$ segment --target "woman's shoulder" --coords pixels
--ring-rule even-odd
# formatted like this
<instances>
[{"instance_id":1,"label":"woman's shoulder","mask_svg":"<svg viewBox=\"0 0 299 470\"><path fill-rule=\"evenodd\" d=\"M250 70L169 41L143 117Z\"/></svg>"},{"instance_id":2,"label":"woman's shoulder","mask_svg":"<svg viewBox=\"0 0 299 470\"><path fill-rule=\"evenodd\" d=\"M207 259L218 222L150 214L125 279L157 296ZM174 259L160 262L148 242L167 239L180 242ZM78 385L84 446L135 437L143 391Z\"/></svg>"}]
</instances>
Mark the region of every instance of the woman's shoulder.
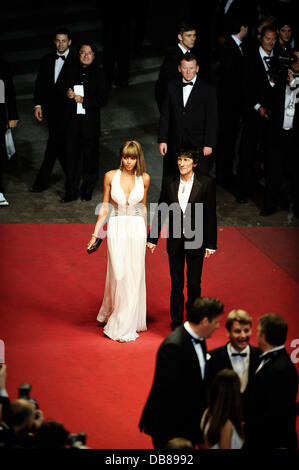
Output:
<instances>
[{"instance_id":1,"label":"woman's shoulder","mask_svg":"<svg viewBox=\"0 0 299 470\"><path fill-rule=\"evenodd\" d=\"M114 176L118 170L119 169L114 169L116 170L111 170L105 173L104 177L107 182L111 182Z\"/></svg>"},{"instance_id":2,"label":"woman's shoulder","mask_svg":"<svg viewBox=\"0 0 299 470\"><path fill-rule=\"evenodd\" d=\"M143 181L145 185L148 185L150 182L150 175L147 173L145 171L142 175Z\"/></svg>"}]
</instances>

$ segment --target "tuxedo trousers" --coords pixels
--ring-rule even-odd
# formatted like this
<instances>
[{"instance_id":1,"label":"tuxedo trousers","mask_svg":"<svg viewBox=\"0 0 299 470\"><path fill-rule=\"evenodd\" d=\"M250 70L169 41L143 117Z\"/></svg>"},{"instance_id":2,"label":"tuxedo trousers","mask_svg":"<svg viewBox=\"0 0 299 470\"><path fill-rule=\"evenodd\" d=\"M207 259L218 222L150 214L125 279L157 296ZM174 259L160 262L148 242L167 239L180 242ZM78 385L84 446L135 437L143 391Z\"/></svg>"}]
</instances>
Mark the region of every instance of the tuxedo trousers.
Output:
<instances>
[{"instance_id":1,"label":"tuxedo trousers","mask_svg":"<svg viewBox=\"0 0 299 470\"><path fill-rule=\"evenodd\" d=\"M191 250L186 250L182 250L174 253L168 253L171 281L170 311L171 317L171 328L173 329L182 324L184 320L184 299L185 271L185 263L187 267L186 271L187 283L187 294L186 311L191 308L196 298L201 297L201 279L205 249L198 250L197 254L190 253Z\"/></svg>"},{"instance_id":2,"label":"tuxedo trousers","mask_svg":"<svg viewBox=\"0 0 299 470\"><path fill-rule=\"evenodd\" d=\"M42 164L37 174L35 179L34 186L43 189L48 186L51 174L57 158L65 174L65 153L66 151L65 146L66 140L65 133L65 129L61 125L53 123L48 122L48 127L49 133L45 152Z\"/></svg>"},{"instance_id":3,"label":"tuxedo trousers","mask_svg":"<svg viewBox=\"0 0 299 470\"><path fill-rule=\"evenodd\" d=\"M100 130L99 119L90 120L84 115L79 115L70 120L67 129L66 154L66 188L65 195L68 197L78 197L80 182L81 182L80 192L82 196L91 196L93 190L97 181L99 169L99 134Z\"/></svg>"}]
</instances>

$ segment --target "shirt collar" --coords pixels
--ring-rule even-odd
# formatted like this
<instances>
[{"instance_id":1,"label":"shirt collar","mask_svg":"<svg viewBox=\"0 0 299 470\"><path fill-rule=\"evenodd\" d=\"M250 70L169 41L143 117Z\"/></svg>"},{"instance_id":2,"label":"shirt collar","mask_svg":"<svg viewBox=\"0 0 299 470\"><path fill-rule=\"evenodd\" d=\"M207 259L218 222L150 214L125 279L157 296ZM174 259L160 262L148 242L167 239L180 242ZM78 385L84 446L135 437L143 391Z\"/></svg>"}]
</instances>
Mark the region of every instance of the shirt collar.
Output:
<instances>
[{"instance_id":1,"label":"shirt collar","mask_svg":"<svg viewBox=\"0 0 299 470\"><path fill-rule=\"evenodd\" d=\"M189 50L191 49L186 50L180 43L178 43L178 47L181 49L184 54L191 51Z\"/></svg>"},{"instance_id":2,"label":"shirt collar","mask_svg":"<svg viewBox=\"0 0 299 470\"><path fill-rule=\"evenodd\" d=\"M235 42L236 43L238 47L242 44L242 41L236 36L232 34L231 37Z\"/></svg>"},{"instance_id":3,"label":"shirt collar","mask_svg":"<svg viewBox=\"0 0 299 470\"><path fill-rule=\"evenodd\" d=\"M260 358L264 358L268 353L270 353L284 349L285 347L286 346L283 345L275 347L270 350L266 351L259 356Z\"/></svg>"},{"instance_id":4,"label":"shirt collar","mask_svg":"<svg viewBox=\"0 0 299 470\"><path fill-rule=\"evenodd\" d=\"M194 178L194 173L193 171L192 177L187 181L182 180L181 175L180 178L180 183L185 185L187 184L191 184L189 185L193 184Z\"/></svg>"},{"instance_id":5,"label":"shirt collar","mask_svg":"<svg viewBox=\"0 0 299 470\"><path fill-rule=\"evenodd\" d=\"M235 353L246 353L248 355L250 351L250 348L248 344L245 349L241 351L237 351L232 345L231 343L228 343L228 350L230 354Z\"/></svg>"},{"instance_id":6,"label":"shirt collar","mask_svg":"<svg viewBox=\"0 0 299 470\"><path fill-rule=\"evenodd\" d=\"M183 325L185 329L190 335L191 336L195 339L199 339L204 340L204 338L200 338L193 330L191 327L189 322L187 320Z\"/></svg>"},{"instance_id":7,"label":"shirt collar","mask_svg":"<svg viewBox=\"0 0 299 470\"><path fill-rule=\"evenodd\" d=\"M182 82L185 83L189 83L191 81L192 81L193 85L195 84L197 78L197 74L192 78L194 79L188 81L183 78L182 77Z\"/></svg>"},{"instance_id":8,"label":"shirt collar","mask_svg":"<svg viewBox=\"0 0 299 470\"><path fill-rule=\"evenodd\" d=\"M262 59L265 57L272 57L274 54L273 49L270 54L270 55L267 54L262 47L261 45L259 48L260 57L261 55Z\"/></svg>"},{"instance_id":9,"label":"shirt collar","mask_svg":"<svg viewBox=\"0 0 299 470\"><path fill-rule=\"evenodd\" d=\"M57 51L56 49L56 54L59 56L64 56L66 59L69 53L69 47L65 52L61 54L57 52Z\"/></svg>"}]
</instances>

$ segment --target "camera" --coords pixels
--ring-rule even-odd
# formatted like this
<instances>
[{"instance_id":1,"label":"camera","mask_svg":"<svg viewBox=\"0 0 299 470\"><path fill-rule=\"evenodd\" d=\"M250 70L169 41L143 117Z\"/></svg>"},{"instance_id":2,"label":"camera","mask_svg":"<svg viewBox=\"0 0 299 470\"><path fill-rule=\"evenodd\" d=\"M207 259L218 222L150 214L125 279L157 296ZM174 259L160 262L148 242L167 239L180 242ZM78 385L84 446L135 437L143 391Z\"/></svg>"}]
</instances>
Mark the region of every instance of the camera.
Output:
<instances>
[{"instance_id":1,"label":"camera","mask_svg":"<svg viewBox=\"0 0 299 470\"><path fill-rule=\"evenodd\" d=\"M39 406L36 400L35 399L30 397L31 385L26 383L22 384L21 384L18 389L18 398L26 399L34 404L37 411L39 408Z\"/></svg>"},{"instance_id":2,"label":"camera","mask_svg":"<svg viewBox=\"0 0 299 470\"><path fill-rule=\"evenodd\" d=\"M284 54L279 56L263 57L268 66L268 70L267 72L271 80L278 81L282 80L283 81L287 81L288 70L297 60L297 56L288 52Z\"/></svg>"},{"instance_id":3,"label":"camera","mask_svg":"<svg viewBox=\"0 0 299 470\"><path fill-rule=\"evenodd\" d=\"M70 446L70 447L79 449L81 448L85 448L86 438L86 433L82 432L78 433L73 433L69 434L68 438L68 442Z\"/></svg>"}]
</instances>

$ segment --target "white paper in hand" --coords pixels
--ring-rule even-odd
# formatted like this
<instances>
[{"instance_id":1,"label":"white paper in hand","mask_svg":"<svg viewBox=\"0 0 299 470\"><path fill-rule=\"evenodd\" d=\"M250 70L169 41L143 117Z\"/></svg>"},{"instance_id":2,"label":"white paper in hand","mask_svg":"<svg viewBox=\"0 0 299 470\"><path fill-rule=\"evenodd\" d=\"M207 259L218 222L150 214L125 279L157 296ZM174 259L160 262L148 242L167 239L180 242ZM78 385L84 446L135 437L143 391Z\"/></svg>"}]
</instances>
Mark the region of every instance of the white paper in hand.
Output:
<instances>
[{"instance_id":1,"label":"white paper in hand","mask_svg":"<svg viewBox=\"0 0 299 470\"><path fill-rule=\"evenodd\" d=\"M5 135L5 142L6 150L8 158L8 159L12 158L10 157L15 154L15 148L12 133L11 129L10 128L6 130Z\"/></svg>"},{"instance_id":2,"label":"white paper in hand","mask_svg":"<svg viewBox=\"0 0 299 470\"><path fill-rule=\"evenodd\" d=\"M80 95L80 96L84 97L84 86L82 85L74 85L74 92L76 95ZM77 114L86 114L86 112L82 105L82 103L77 103Z\"/></svg>"}]
</instances>

